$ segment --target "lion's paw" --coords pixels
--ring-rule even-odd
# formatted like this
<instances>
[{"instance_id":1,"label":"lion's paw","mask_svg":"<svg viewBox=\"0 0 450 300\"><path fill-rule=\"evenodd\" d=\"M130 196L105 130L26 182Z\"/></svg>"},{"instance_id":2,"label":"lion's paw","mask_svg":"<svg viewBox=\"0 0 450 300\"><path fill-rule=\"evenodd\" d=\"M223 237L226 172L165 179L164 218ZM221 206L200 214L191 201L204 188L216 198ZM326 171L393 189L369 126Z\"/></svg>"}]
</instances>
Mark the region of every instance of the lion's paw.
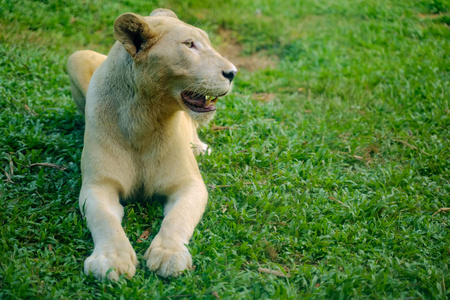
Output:
<instances>
[{"instance_id":1,"label":"lion's paw","mask_svg":"<svg viewBox=\"0 0 450 300\"><path fill-rule=\"evenodd\" d=\"M84 271L87 276L91 271L98 280L102 280L108 278L109 280L118 281L120 276L124 274L129 279L135 275L136 270L136 266L138 263L135 252L130 245L124 249L100 249L96 248L92 254L85 260Z\"/></svg>"},{"instance_id":2,"label":"lion's paw","mask_svg":"<svg viewBox=\"0 0 450 300\"><path fill-rule=\"evenodd\" d=\"M144 256L147 261L147 267L152 271L156 271L157 275L164 277L177 276L184 270L192 268L192 257L185 245L181 243L176 245L173 241L167 242L160 237L156 236Z\"/></svg>"},{"instance_id":3,"label":"lion's paw","mask_svg":"<svg viewBox=\"0 0 450 300\"><path fill-rule=\"evenodd\" d=\"M201 142L200 143L196 143L192 144L192 150L194 154L194 155L198 156L199 155L210 155L212 151L210 147L206 144Z\"/></svg>"}]
</instances>

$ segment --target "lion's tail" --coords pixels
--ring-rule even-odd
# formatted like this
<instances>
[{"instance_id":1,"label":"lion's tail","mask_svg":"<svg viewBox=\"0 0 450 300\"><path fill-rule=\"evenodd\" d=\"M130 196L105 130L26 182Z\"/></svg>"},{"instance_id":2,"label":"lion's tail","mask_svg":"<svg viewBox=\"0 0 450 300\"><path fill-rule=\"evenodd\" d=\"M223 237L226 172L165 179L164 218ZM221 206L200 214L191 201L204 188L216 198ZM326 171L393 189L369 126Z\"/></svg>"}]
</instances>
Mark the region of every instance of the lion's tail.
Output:
<instances>
[{"instance_id":1,"label":"lion's tail","mask_svg":"<svg viewBox=\"0 0 450 300\"><path fill-rule=\"evenodd\" d=\"M87 50L81 50L83 51L78 51L71 55L68 60L67 67L68 74L69 74L72 96L80 113L85 114L86 94L88 89L89 83L94 72L100 64L104 62L107 56L93 51Z\"/></svg>"}]
</instances>

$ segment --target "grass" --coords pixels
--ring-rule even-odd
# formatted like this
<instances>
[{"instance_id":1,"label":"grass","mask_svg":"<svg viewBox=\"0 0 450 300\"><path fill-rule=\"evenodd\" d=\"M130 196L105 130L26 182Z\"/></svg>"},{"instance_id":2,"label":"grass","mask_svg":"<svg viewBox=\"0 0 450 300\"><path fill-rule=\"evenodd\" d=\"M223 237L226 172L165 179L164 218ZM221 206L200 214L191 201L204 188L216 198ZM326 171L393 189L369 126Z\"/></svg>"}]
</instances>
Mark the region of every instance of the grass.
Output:
<instances>
[{"instance_id":1,"label":"grass","mask_svg":"<svg viewBox=\"0 0 450 300\"><path fill-rule=\"evenodd\" d=\"M356 298L407 299L448 299L450 295L450 225L448 212L437 210L450 206L450 120L449 116L450 58L449 3L441 0L359 1L197 1L62 1L0 0L0 162L0 299L46 298L71 299L114 298L135 299L152 298L239 299L265 298L340 299ZM213 148L213 155L197 158L210 195L207 210L196 230L190 246L196 268L175 279L160 279L145 267L141 257L162 223L162 209L157 203L135 203L127 206L123 226L140 260L136 276L131 280L122 279L118 283L100 282L82 273L83 262L93 249L92 240L78 209L77 198L80 187L80 159L83 141L84 122L72 102L64 66L69 53L86 48L106 53L114 41L112 25L118 14L129 11L146 14L157 7L170 7L184 20L207 30L216 46L222 42L219 27L231 31L248 56L259 51L279 58L275 67L251 72L240 69L233 93L221 102L215 120L201 130L201 138ZM288 277L258 272L258 267L284 272ZM147 229L151 236L142 242L138 239Z\"/></svg>"}]
</instances>

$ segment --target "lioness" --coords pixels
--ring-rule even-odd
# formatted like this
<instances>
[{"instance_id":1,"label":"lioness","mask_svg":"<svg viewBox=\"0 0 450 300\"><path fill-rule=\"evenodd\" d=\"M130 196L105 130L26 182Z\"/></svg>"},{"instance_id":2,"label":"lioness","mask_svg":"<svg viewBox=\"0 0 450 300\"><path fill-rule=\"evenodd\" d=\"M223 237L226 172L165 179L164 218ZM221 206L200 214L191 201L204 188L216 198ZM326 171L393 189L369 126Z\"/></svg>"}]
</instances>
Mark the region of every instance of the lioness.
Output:
<instances>
[{"instance_id":1,"label":"lioness","mask_svg":"<svg viewBox=\"0 0 450 300\"><path fill-rule=\"evenodd\" d=\"M208 151L207 146L199 140L196 131L198 122L206 122L214 118L216 100L230 91L232 81L237 71L236 67L213 49L207 35L204 31L180 21L172 10L156 9L148 18L131 13L126 13L118 17L114 24L114 33L117 40L107 57L92 51L78 51L69 58L68 68L73 96L79 110L85 114L86 125L81 163L82 175L82 186L79 199L79 206L86 219L95 245L93 253L85 260L84 273L92 272L96 278L116 280L123 274L129 278L134 275L137 263L136 255L121 226L121 222L124 212L120 200L138 197L148 198L154 195L165 195L167 200L164 207L164 218L159 232L154 238L144 256L148 268L161 276L176 276L182 271L192 267L192 258L186 246L205 209L208 195L193 153Z\"/></svg>"}]
</instances>

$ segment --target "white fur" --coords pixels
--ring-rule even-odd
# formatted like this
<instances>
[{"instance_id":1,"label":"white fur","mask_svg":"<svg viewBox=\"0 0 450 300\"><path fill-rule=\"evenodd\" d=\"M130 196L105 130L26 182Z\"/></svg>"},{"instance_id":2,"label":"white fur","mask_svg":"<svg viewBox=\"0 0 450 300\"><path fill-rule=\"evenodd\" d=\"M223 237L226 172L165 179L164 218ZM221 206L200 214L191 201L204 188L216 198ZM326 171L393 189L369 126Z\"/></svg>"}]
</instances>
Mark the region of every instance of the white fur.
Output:
<instances>
[{"instance_id":1,"label":"white fur","mask_svg":"<svg viewBox=\"0 0 450 300\"><path fill-rule=\"evenodd\" d=\"M107 57L92 51L79 51L70 57L68 67L74 99L79 109L87 117L81 166L82 172L82 185L79 204L93 238L95 246L93 253L85 260L84 273L92 272L97 278L116 280L123 274L131 278L135 273L137 262L136 255L120 224L124 213L119 199L137 196L149 197L156 194L167 195L162 226L144 256L148 268L162 276L176 276L182 271L192 267L192 258L186 246L205 209L208 195L193 153L210 153L208 146L199 140L196 130L199 122L209 121L215 113L195 113L188 109L181 99L180 93L184 90L219 95L229 92L232 83L222 75L222 70L237 70L234 66L213 49L205 33L178 20L173 12L158 9L150 18L126 13L115 21L115 34L118 40ZM182 43L187 39L193 39L198 45L195 52Z\"/></svg>"}]
</instances>

